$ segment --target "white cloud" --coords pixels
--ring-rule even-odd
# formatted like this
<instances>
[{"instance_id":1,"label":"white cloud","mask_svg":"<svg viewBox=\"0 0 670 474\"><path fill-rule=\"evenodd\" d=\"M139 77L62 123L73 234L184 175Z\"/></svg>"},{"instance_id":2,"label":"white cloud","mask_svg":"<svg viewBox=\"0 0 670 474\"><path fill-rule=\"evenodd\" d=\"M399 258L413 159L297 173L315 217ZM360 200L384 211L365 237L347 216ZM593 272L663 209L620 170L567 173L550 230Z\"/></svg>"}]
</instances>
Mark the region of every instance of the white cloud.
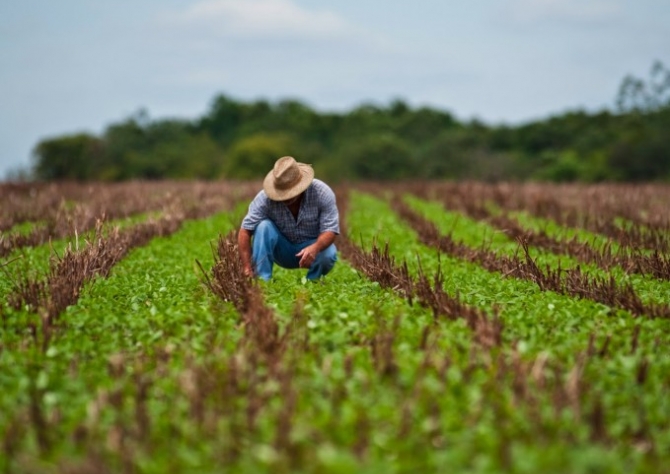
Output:
<instances>
[{"instance_id":1,"label":"white cloud","mask_svg":"<svg viewBox=\"0 0 670 474\"><path fill-rule=\"evenodd\" d=\"M321 90L329 91L355 79L367 84L369 76L411 54L405 45L357 23L351 22L330 10L309 8L297 4L296 0L201 0L179 10L165 11L155 18L156 38L161 38L161 49L165 49L170 45L169 53L155 58L162 72L162 80L185 87L222 90L245 97L257 95L270 96L314 96Z\"/></svg>"},{"instance_id":2,"label":"white cloud","mask_svg":"<svg viewBox=\"0 0 670 474\"><path fill-rule=\"evenodd\" d=\"M325 10L315 11L304 9L289 0L204 0L190 6L184 11L166 14L162 19L165 24L174 27L182 27L199 31L207 35L243 39L323 39L346 36L352 29L344 19L334 13Z\"/></svg>"},{"instance_id":3,"label":"white cloud","mask_svg":"<svg viewBox=\"0 0 670 474\"><path fill-rule=\"evenodd\" d=\"M589 23L609 20L619 17L622 10L620 5L614 0L513 0L506 9L507 15L514 21L521 23L532 23L546 21L551 21Z\"/></svg>"}]
</instances>

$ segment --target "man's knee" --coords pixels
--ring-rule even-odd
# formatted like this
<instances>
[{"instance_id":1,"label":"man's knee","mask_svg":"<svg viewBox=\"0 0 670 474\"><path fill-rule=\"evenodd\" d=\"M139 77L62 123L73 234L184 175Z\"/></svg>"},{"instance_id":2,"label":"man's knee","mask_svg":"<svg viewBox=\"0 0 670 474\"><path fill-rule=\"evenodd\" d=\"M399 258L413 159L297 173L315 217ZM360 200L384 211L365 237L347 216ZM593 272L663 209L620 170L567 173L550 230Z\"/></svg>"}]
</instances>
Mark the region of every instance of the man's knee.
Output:
<instances>
[{"instance_id":1,"label":"man's knee","mask_svg":"<svg viewBox=\"0 0 670 474\"><path fill-rule=\"evenodd\" d=\"M254 231L254 236L264 236L278 233L277 232L277 229L274 223L270 219L266 219L259 222L256 227Z\"/></svg>"},{"instance_id":2,"label":"man's knee","mask_svg":"<svg viewBox=\"0 0 670 474\"><path fill-rule=\"evenodd\" d=\"M254 230L252 240L252 252L254 259L260 254L264 254L268 252L272 252L277 243L278 239L279 233L274 223L269 220L260 221Z\"/></svg>"},{"instance_id":3,"label":"man's knee","mask_svg":"<svg viewBox=\"0 0 670 474\"><path fill-rule=\"evenodd\" d=\"M330 246L323 250L324 258L334 263L337 259L337 251L335 245L331 244Z\"/></svg>"},{"instance_id":4,"label":"man's knee","mask_svg":"<svg viewBox=\"0 0 670 474\"><path fill-rule=\"evenodd\" d=\"M325 269L331 269L334 265L337 260L337 251L335 245L331 244L331 245L322 251L317 255L317 259L320 265Z\"/></svg>"}]
</instances>

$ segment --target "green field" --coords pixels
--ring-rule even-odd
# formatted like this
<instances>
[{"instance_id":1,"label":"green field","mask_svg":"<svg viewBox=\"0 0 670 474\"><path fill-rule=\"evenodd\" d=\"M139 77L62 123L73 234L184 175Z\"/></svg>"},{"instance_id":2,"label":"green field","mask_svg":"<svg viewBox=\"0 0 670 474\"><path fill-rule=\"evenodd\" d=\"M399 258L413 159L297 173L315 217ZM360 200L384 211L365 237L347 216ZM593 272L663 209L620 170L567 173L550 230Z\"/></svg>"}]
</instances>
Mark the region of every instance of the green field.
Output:
<instances>
[{"instance_id":1,"label":"green field","mask_svg":"<svg viewBox=\"0 0 670 474\"><path fill-rule=\"evenodd\" d=\"M272 282L252 282L242 276L230 236L237 228L256 187L240 184L182 184L167 206L155 205L170 186L144 184L152 198L144 209L138 189L116 190L110 205L130 210L113 214L78 190L53 187L36 192L63 193L53 206L31 214L27 204L14 216L9 205L35 196L35 191L0 186L2 245L0 284L0 467L5 473L222 473L447 473L456 472L569 473L670 472L670 251L670 190L665 187L486 185L425 182L387 185L364 184L336 189L343 232L337 239L340 260L328 276L316 283L305 280L305 271L276 269ZM31 222L54 233L26 245L14 236L30 234ZM519 239L492 217L502 215L525 232ZM71 222L72 231L51 224L55 218ZM93 229L96 214L112 215Z\"/></svg>"}]
</instances>

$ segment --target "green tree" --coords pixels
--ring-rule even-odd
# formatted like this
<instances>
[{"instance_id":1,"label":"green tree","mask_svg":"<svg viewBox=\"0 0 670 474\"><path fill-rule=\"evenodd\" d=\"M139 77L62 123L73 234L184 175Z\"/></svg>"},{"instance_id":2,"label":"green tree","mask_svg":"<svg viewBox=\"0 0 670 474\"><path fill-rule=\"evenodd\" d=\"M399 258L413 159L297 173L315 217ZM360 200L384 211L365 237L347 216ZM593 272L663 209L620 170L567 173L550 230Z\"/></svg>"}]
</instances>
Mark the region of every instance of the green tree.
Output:
<instances>
[{"instance_id":1,"label":"green tree","mask_svg":"<svg viewBox=\"0 0 670 474\"><path fill-rule=\"evenodd\" d=\"M417 168L412 149L406 142L394 135L387 133L385 134L372 134L360 140L349 143L340 151L338 163L340 167L339 178L347 178L377 180L384 180L401 179L416 176Z\"/></svg>"},{"instance_id":2,"label":"green tree","mask_svg":"<svg viewBox=\"0 0 670 474\"><path fill-rule=\"evenodd\" d=\"M574 151L568 150L561 152L557 152L550 150L543 153L542 159L544 166L536 173L535 178L546 181L565 182L577 181L583 172L582 165L577 155Z\"/></svg>"},{"instance_id":3,"label":"green tree","mask_svg":"<svg viewBox=\"0 0 670 474\"><path fill-rule=\"evenodd\" d=\"M670 117L670 71L658 60L652 67L647 81L628 75L622 82L617 100L617 105L621 114L619 118L621 123L620 132L607 149L607 163L615 179L629 181L646 181L670 178Z\"/></svg>"},{"instance_id":4,"label":"green tree","mask_svg":"<svg viewBox=\"0 0 670 474\"><path fill-rule=\"evenodd\" d=\"M214 179L220 175L223 164L223 151L213 139L204 133L198 134L185 134L177 135L165 140L157 142L155 146L145 152L130 152L128 159L138 171L140 177L148 179L159 179L163 178L178 179L187 179L191 178L204 179Z\"/></svg>"},{"instance_id":5,"label":"green tree","mask_svg":"<svg viewBox=\"0 0 670 474\"><path fill-rule=\"evenodd\" d=\"M84 180L96 178L95 170L103 155L103 148L101 140L96 137L86 133L47 139L39 142L33 151L34 169L34 174L37 179L48 180Z\"/></svg>"},{"instance_id":6,"label":"green tree","mask_svg":"<svg viewBox=\"0 0 670 474\"><path fill-rule=\"evenodd\" d=\"M110 125L106 130L102 138L105 150L103 162L98 173L104 180L120 180L144 177L144 171L141 163L136 161L136 157L150 148L150 144L146 137L144 117L133 116L120 123Z\"/></svg>"},{"instance_id":7,"label":"green tree","mask_svg":"<svg viewBox=\"0 0 670 474\"><path fill-rule=\"evenodd\" d=\"M430 108L424 107L414 111L407 110L402 113L398 112L399 105L395 104L395 113L392 106L392 114L395 118L393 125L394 132L399 136L411 143L419 146L434 139L438 136L446 131L452 130L462 127L453 117L450 113L438 111Z\"/></svg>"},{"instance_id":8,"label":"green tree","mask_svg":"<svg viewBox=\"0 0 670 474\"><path fill-rule=\"evenodd\" d=\"M209 113L202 119L198 125L199 129L207 133L220 143L227 144L233 140L236 129L243 123L244 114L242 105L224 95L218 95L213 101Z\"/></svg>"},{"instance_id":9,"label":"green tree","mask_svg":"<svg viewBox=\"0 0 670 474\"><path fill-rule=\"evenodd\" d=\"M607 164L611 168L614 178L621 181L648 181L666 179L670 178L670 137L667 132L668 128L658 129L650 126L637 133L629 133L611 147L607 160Z\"/></svg>"},{"instance_id":10,"label":"green tree","mask_svg":"<svg viewBox=\"0 0 670 474\"><path fill-rule=\"evenodd\" d=\"M463 132L455 132L447 131L440 134L425 147L421 155L421 166L419 172L420 177L425 178L448 178L452 179L466 177L470 172L470 161L469 156L472 150L472 145L467 143L468 139Z\"/></svg>"},{"instance_id":11,"label":"green tree","mask_svg":"<svg viewBox=\"0 0 670 474\"><path fill-rule=\"evenodd\" d=\"M647 80L641 79L631 75L627 75L623 80L620 86L617 101L617 106L620 112L630 112L645 113L657 111L663 108L670 107L670 69L666 68L661 61L655 61L651 68L649 76Z\"/></svg>"},{"instance_id":12,"label":"green tree","mask_svg":"<svg viewBox=\"0 0 670 474\"><path fill-rule=\"evenodd\" d=\"M300 161L300 154L294 143L294 139L289 135L281 133L259 133L239 140L228 150L223 168L223 176L227 178L244 179L255 179L265 176L272 168L277 159L286 155L293 155Z\"/></svg>"}]
</instances>

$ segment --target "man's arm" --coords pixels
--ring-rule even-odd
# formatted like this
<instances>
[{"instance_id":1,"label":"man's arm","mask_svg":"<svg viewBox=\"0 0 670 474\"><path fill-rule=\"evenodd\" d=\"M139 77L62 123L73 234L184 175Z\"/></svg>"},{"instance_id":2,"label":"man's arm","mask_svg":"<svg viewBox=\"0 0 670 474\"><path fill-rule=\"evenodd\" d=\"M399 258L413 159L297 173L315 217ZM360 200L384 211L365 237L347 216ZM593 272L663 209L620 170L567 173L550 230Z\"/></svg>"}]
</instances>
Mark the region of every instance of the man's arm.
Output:
<instances>
[{"instance_id":1,"label":"man's arm","mask_svg":"<svg viewBox=\"0 0 670 474\"><path fill-rule=\"evenodd\" d=\"M254 231L248 229L254 229L258 223L267 218L267 197L262 189L254 198L250 204L248 211L241 224L238 234L238 251L244 273L248 276L254 276L254 271L252 263L251 240Z\"/></svg>"},{"instance_id":2,"label":"man's arm","mask_svg":"<svg viewBox=\"0 0 670 474\"><path fill-rule=\"evenodd\" d=\"M252 231L246 230L248 229L241 228L238 233L238 249L240 258L242 265L243 271L246 276L253 276L254 274L252 263L251 242Z\"/></svg>"},{"instance_id":3,"label":"man's arm","mask_svg":"<svg viewBox=\"0 0 670 474\"><path fill-rule=\"evenodd\" d=\"M319 235L315 243L308 246L295 255L300 258L299 265L302 268L309 268L316 258L319 252L325 249L333 243L337 234L330 231L325 231Z\"/></svg>"}]
</instances>

